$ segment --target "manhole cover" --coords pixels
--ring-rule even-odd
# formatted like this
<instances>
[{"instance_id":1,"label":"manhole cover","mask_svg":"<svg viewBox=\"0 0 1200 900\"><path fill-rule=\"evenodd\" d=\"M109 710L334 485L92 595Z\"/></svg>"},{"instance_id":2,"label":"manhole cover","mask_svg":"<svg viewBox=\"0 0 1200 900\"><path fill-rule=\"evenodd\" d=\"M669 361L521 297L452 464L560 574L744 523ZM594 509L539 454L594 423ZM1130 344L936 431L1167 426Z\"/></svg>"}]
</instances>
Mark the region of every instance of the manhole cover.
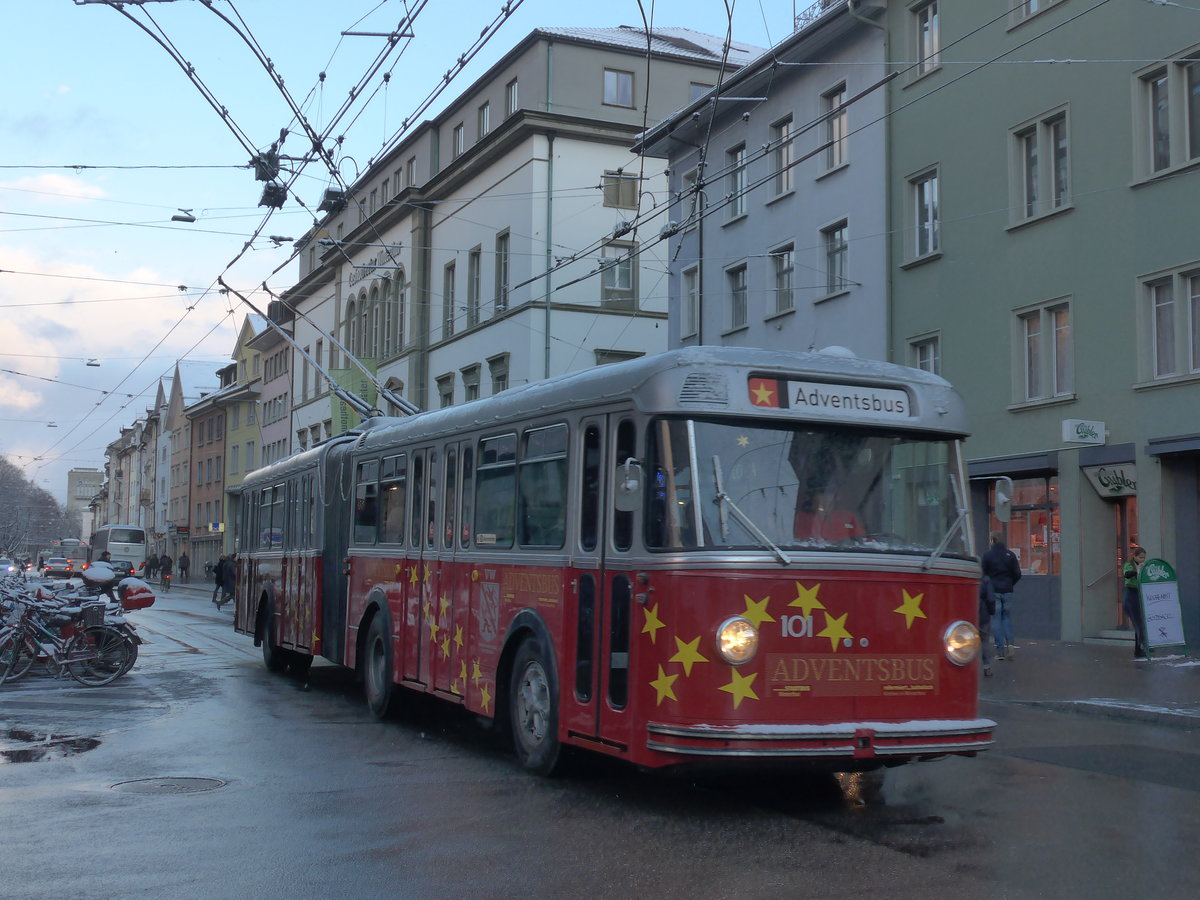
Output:
<instances>
[{"instance_id":1,"label":"manhole cover","mask_svg":"<svg viewBox=\"0 0 1200 900\"><path fill-rule=\"evenodd\" d=\"M101 742L97 739L58 734L35 732L19 729L13 729L0 733L0 764L11 763L32 762L69 757L96 748Z\"/></svg>"},{"instance_id":2,"label":"manhole cover","mask_svg":"<svg viewBox=\"0 0 1200 900\"><path fill-rule=\"evenodd\" d=\"M149 794L176 794L201 792L215 790L225 786L227 782L217 778L197 777L159 777L122 782L112 785L112 789L127 792Z\"/></svg>"}]
</instances>

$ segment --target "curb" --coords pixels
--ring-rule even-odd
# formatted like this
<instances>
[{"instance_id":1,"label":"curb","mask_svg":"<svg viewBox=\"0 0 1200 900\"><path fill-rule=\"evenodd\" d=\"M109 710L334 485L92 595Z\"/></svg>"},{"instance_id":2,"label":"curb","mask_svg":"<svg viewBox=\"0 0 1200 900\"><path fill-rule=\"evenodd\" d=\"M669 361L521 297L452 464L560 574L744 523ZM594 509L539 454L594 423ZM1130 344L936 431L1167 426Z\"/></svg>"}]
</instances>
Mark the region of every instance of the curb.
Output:
<instances>
[{"instance_id":1,"label":"curb","mask_svg":"<svg viewBox=\"0 0 1200 900\"><path fill-rule=\"evenodd\" d=\"M981 705L990 703L1019 705L1073 714L1116 719L1148 724L1189 729L1200 728L1200 707L1172 708L1137 704L1117 699L1103 698L1094 698L1075 700L1032 700L980 698Z\"/></svg>"}]
</instances>

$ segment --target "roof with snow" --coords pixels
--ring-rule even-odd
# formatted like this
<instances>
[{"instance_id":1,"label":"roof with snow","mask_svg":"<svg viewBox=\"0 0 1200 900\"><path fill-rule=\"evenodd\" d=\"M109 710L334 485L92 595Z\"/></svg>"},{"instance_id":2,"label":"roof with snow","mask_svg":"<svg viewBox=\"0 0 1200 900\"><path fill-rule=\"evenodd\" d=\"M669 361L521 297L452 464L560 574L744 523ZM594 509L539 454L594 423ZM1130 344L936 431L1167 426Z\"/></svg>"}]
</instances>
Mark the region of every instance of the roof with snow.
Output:
<instances>
[{"instance_id":1,"label":"roof with snow","mask_svg":"<svg viewBox=\"0 0 1200 900\"><path fill-rule=\"evenodd\" d=\"M649 46L650 51L657 55L673 56L698 61L721 63L726 39L682 27L651 28ZM642 52L647 50L646 32L643 28L623 25L615 28L595 27L539 27L534 33L597 43ZM728 63L740 67L763 53L763 48L737 41L730 41Z\"/></svg>"}]
</instances>

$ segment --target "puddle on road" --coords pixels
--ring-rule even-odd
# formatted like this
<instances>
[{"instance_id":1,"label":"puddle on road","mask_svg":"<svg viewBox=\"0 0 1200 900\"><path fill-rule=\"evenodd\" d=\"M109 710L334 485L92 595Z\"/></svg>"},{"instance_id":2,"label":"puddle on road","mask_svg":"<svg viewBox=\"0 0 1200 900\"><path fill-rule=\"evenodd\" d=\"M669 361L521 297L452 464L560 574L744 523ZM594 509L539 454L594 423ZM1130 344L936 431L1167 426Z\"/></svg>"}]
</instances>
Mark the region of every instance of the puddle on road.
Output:
<instances>
[{"instance_id":1,"label":"puddle on road","mask_svg":"<svg viewBox=\"0 0 1200 900\"><path fill-rule=\"evenodd\" d=\"M101 741L93 738L59 734L35 732L19 729L12 729L5 732L0 732L0 764L13 763L33 762L65 758L89 751L100 745Z\"/></svg>"}]
</instances>

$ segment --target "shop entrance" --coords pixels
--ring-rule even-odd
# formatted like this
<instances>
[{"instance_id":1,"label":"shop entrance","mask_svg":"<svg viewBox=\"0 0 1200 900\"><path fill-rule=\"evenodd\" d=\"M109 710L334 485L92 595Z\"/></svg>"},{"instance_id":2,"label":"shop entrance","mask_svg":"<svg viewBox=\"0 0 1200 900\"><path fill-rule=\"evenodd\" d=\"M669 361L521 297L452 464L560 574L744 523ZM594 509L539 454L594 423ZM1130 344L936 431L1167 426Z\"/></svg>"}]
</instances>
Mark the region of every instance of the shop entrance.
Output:
<instances>
[{"instance_id":1,"label":"shop entrance","mask_svg":"<svg viewBox=\"0 0 1200 900\"><path fill-rule=\"evenodd\" d=\"M1124 628L1132 629L1133 625L1124 614L1122 601L1124 589L1123 566L1132 556L1134 547L1139 546L1138 531L1137 496L1122 496L1114 499L1112 503L1114 511L1115 528L1114 565L1116 590L1113 598L1114 610L1112 620Z\"/></svg>"}]
</instances>

